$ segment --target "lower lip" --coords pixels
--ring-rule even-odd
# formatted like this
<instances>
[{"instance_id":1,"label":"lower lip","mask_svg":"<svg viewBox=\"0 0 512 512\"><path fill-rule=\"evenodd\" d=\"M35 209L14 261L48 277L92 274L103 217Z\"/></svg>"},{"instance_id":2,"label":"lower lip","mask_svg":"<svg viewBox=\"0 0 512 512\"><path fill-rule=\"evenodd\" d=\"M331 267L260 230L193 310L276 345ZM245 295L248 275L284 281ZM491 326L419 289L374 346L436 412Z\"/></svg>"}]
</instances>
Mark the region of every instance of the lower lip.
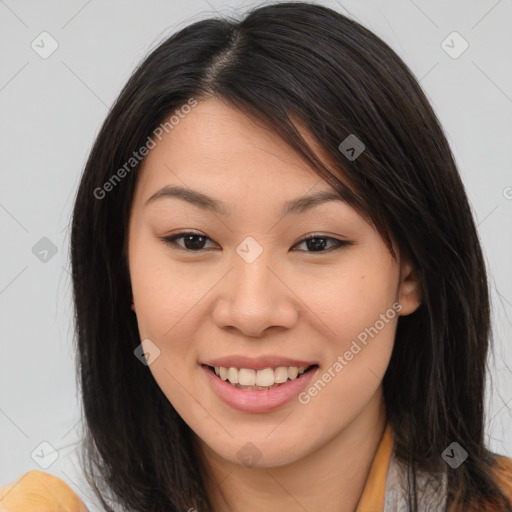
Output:
<instances>
[{"instance_id":1,"label":"lower lip","mask_svg":"<svg viewBox=\"0 0 512 512\"><path fill-rule=\"evenodd\" d=\"M283 406L299 395L307 386L318 369L318 366L313 368L294 380L290 380L273 389L260 391L254 390L246 390L235 387L220 378L206 365L202 365L202 368L218 396L227 404L233 408L240 411L252 413L261 413L268 412Z\"/></svg>"}]
</instances>

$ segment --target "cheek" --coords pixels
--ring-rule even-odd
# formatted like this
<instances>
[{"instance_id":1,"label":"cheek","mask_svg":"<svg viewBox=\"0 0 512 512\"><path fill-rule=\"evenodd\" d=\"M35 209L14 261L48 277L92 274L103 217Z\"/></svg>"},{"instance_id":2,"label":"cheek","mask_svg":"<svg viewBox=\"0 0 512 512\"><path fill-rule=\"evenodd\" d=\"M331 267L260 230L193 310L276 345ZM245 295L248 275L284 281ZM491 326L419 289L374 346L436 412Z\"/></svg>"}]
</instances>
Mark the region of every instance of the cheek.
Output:
<instances>
[{"instance_id":1,"label":"cheek","mask_svg":"<svg viewBox=\"0 0 512 512\"><path fill-rule=\"evenodd\" d=\"M190 322L194 312L194 306L205 294L209 288L211 279L202 280L195 275L191 277L194 272L187 264L171 259L167 248L163 242L156 241L149 235L135 238L130 250L130 275L139 328L142 336L161 341L173 336L180 326L181 319L186 316L186 320L183 324Z\"/></svg>"},{"instance_id":2,"label":"cheek","mask_svg":"<svg viewBox=\"0 0 512 512\"><path fill-rule=\"evenodd\" d=\"M317 408L328 408L333 404L343 404L347 414L356 414L375 393L386 370L392 353L400 306L397 302L398 267L387 251L378 246L368 251L360 251L353 257L345 259L343 268L333 272L329 280L324 280L326 286L310 293L305 301L316 314L318 326L325 334L327 342L323 347L324 353L322 358L324 365L314 386L305 394L303 403L315 399Z\"/></svg>"},{"instance_id":3,"label":"cheek","mask_svg":"<svg viewBox=\"0 0 512 512\"><path fill-rule=\"evenodd\" d=\"M393 348L400 306L394 302L395 290L392 286L376 286L371 288L375 291L368 299L366 286L355 286L351 289L352 293L342 294L339 303L329 306L332 313L321 318L330 328L330 333L323 347L322 366L316 378L299 398L300 403L313 412L307 421L313 426L317 422L324 421L327 428L338 429L339 421L350 422L362 412L379 388L390 361ZM338 420L333 414L333 410L338 416Z\"/></svg>"},{"instance_id":4,"label":"cheek","mask_svg":"<svg viewBox=\"0 0 512 512\"><path fill-rule=\"evenodd\" d=\"M394 332L393 322L396 322L397 312L393 307L397 300L398 267L386 252L377 247L369 251L360 251L346 258L341 266L321 280L311 278L311 287L303 287L304 301L309 308L324 325L323 330L330 339L336 339L340 349L348 345L362 332L378 323L377 327L384 337L393 338ZM386 321L382 326L381 314L386 316Z\"/></svg>"},{"instance_id":5,"label":"cheek","mask_svg":"<svg viewBox=\"0 0 512 512\"><path fill-rule=\"evenodd\" d=\"M193 341L194 329L198 321L194 316L196 310L195 306L206 291L197 285L197 279L191 279L189 271L184 273L184 267L170 258L164 243L160 244L148 239L135 238L130 250L130 273L140 339L149 339L159 348L158 357L150 364L149 369L158 385L176 409L186 413L190 397L184 390L183 384L190 378L188 374L193 367L197 358Z\"/></svg>"}]
</instances>

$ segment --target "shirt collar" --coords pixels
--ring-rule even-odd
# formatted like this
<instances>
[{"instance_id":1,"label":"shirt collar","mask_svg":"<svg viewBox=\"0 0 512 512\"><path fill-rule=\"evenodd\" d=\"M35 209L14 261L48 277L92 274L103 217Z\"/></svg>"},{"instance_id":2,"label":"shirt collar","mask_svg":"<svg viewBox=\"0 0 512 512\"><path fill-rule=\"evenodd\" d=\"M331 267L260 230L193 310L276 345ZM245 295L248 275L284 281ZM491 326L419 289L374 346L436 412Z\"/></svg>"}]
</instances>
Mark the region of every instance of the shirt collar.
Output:
<instances>
[{"instance_id":1,"label":"shirt collar","mask_svg":"<svg viewBox=\"0 0 512 512\"><path fill-rule=\"evenodd\" d=\"M386 479L389 465L394 447L394 435L390 424L388 423L383 433L370 469L366 484L357 508L355 512L382 512L384 507L386 488Z\"/></svg>"}]
</instances>

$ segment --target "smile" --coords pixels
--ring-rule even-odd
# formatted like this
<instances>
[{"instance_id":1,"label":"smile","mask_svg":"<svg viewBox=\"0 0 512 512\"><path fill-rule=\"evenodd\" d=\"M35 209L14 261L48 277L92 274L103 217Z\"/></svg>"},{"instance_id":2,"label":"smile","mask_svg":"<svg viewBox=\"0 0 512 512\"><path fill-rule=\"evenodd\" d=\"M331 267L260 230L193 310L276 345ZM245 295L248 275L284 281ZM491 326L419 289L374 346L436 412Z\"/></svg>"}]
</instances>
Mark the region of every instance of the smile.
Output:
<instances>
[{"instance_id":1,"label":"smile","mask_svg":"<svg viewBox=\"0 0 512 512\"><path fill-rule=\"evenodd\" d=\"M305 367L282 367L254 369L249 368L219 367L202 364L202 368L211 388L224 403L239 411L251 413L262 413L271 411L287 404L299 395L307 386L317 372L320 367L316 364ZM267 385L259 386L258 383Z\"/></svg>"},{"instance_id":2,"label":"smile","mask_svg":"<svg viewBox=\"0 0 512 512\"><path fill-rule=\"evenodd\" d=\"M214 368L215 374L223 380L228 382L234 386L241 389L258 390L264 390L273 389L290 380L294 380L304 373L309 368L303 367L288 367L282 366L274 368L267 368L258 370L252 369L216 366Z\"/></svg>"}]
</instances>

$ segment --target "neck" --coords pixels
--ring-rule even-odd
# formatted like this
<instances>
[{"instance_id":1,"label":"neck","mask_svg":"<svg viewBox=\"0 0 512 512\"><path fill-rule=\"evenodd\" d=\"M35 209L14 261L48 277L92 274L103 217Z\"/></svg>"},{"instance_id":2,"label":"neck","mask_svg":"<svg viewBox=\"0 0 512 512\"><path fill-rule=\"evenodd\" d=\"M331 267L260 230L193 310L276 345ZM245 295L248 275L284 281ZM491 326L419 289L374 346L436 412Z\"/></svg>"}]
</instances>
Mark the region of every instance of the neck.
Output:
<instances>
[{"instance_id":1,"label":"neck","mask_svg":"<svg viewBox=\"0 0 512 512\"><path fill-rule=\"evenodd\" d=\"M314 452L292 463L277 467L257 467L253 468L237 465L208 453L211 450L200 450L205 458L209 472L207 491L214 512L266 512L270 509L303 512L307 510L321 510L325 512L354 512L360 499L378 446L386 425L386 414L381 386L362 413L331 439L327 440Z\"/></svg>"}]
</instances>

